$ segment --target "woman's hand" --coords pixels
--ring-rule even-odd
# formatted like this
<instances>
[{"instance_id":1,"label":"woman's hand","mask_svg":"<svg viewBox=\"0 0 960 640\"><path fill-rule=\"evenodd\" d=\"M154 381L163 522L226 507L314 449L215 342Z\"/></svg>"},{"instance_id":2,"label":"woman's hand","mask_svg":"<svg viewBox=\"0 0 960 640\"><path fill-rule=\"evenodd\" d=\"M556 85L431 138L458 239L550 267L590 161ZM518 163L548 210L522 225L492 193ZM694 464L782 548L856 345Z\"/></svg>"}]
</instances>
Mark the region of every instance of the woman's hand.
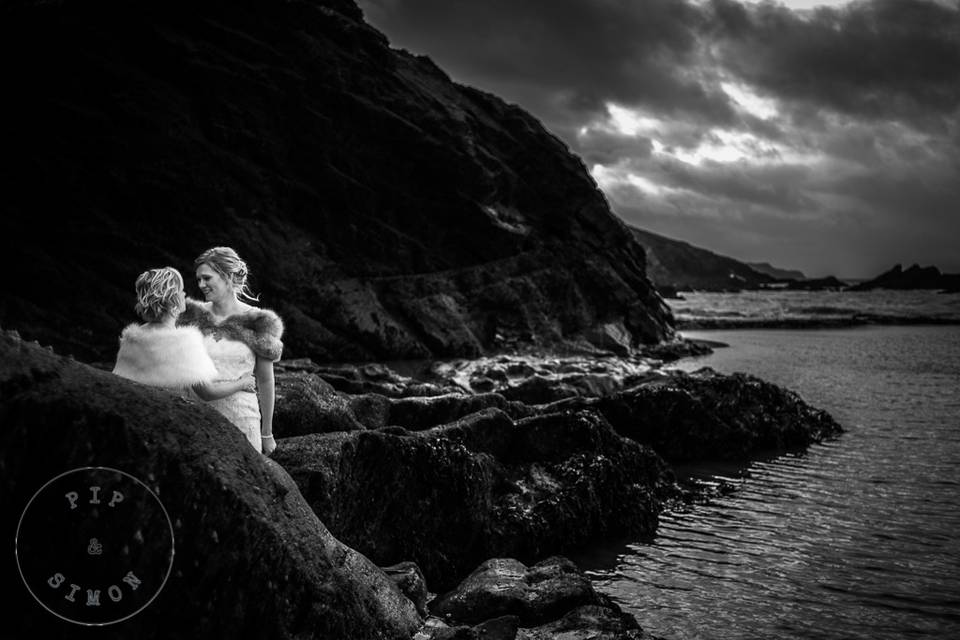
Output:
<instances>
[{"instance_id":1,"label":"woman's hand","mask_svg":"<svg viewBox=\"0 0 960 640\"><path fill-rule=\"evenodd\" d=\"M262 450L263 454L267 456L271 455L276 448L276 443L275 439L272 435L270 436L262 436Z\"/></svg>"},{"instance_id":2,"label":"woman's hand","mask_svg":"<svg viewBox=\"0 0 960 640\"><path fill-rule=\"evenodd\" d=\"M254 392L256 389L256 380L253 374L248 374L239 379L239 382L242 384L241 391Z\"/></svg>"}]
</instances>

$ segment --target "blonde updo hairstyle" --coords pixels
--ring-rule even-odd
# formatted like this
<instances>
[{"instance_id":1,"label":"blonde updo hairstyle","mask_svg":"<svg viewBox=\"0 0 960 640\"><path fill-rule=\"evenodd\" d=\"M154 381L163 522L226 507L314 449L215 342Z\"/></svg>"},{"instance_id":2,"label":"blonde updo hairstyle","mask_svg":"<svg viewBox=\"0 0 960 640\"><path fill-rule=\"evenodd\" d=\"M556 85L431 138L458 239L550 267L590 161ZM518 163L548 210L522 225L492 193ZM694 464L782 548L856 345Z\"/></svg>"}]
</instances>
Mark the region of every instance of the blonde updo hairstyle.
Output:
<instances>
[{"instance_id":1,"label":"blonde updo hairstyle","mask_svg":"<svg viewBox=\"0 0 960 640\"><path fill-rule=\"evenodd\" d=\"M135 286L137 301L134 308L137 314L146 322L155 322L161 320L165 314L170 313L184 304L183 279L180 272L170 266L148 270L140 274L136 281Z\"/></svg>"},{"instance_id":2,"label":"blonde updo hairstyle","mask_svg":"<svg viewBox=\"0 0 960 640\"><path fill-rule=\"evenodd\" d=\"M247 265L231 247L214 247L205 251L194 260L194 269L206 264L232 285L234 292L240 297L253 301L259 301L259 296L255 296L247 284L249 273Z\"/></svg>"}]
</instances>

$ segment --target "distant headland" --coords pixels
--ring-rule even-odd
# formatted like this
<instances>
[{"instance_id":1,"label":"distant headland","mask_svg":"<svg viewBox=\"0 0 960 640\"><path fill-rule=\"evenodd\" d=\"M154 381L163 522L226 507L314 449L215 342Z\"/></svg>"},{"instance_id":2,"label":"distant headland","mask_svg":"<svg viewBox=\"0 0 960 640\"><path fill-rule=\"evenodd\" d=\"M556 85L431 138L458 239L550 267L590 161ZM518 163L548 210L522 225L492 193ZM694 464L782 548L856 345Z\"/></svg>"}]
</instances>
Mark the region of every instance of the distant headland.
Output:
<instances>
[{"instance_id":1,"label":"distant headland","mask_svg":"<svg viewBox=\"0 0 960 640\"><path fill-rule=\"evenodd\" d=\"M801 271L777 267L767 263L748 263L701 248L680 240L673 239L633 227L632 231L636 240L644 247L647 255L647 275L664 297L673 297L684 291L730 292L765 289L817 291L828 290L865 291L877 289L910 289L939 290L950 293L960 291L960 274L944 274L935 266L922 267L915 263L904 271L900 264L873 278L858 282L831 276L819 278L807 278Z\"/></svg>"}]
</instances>

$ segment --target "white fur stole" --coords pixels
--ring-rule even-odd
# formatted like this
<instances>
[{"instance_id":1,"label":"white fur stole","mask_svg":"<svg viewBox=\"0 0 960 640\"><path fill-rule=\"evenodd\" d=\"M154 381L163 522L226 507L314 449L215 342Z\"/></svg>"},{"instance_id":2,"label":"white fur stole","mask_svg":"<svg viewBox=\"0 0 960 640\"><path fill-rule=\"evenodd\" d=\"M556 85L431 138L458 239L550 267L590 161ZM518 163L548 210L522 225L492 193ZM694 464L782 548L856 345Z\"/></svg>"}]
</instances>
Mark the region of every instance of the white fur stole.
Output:
<instances>
[{"instance_id":1,"label":"white fur stole","mask_svg":"<svg viewBox=\"0 0 960 640\"><path fill-rule=\"evenodd\" d=\"M199 383L212 381L217 375L217 369L204 347L202 333L195 327L146 327L132 323L122 331L116 365L112 373L147 385L172 388L184 388Z\"/></svg>"}]
</instances>

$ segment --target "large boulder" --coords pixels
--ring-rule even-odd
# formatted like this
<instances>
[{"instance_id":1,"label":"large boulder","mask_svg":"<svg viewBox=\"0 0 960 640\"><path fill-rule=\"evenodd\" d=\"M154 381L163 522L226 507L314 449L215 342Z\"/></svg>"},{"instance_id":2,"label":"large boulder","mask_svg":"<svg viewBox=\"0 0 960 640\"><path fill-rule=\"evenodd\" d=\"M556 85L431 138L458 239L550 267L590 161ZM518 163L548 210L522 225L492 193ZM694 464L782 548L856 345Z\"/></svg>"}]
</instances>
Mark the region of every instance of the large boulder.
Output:
<instances>
[{"instance_id":1,"label":"large boulder","mask_svg":"<svg viewBox=\"0 0 960 640\"><path fill-rule=\"evenodd\" d=\"M163 390L146 387L66 359L7 333L0 335L0 505L3 539L14 540L20 515L39 488L59 474L80 468L103 467L124 471L141 480L163 502L175 542L175 557L168 581L151 604L128 620L96 629L98 638L243 638L302 639L409 638L422 622L415 607L383 572L363 556L338 541L318 519L283 468L252 450L238 430L211 408L182 400ZM27 592L9 553L2 573L6 611L3 636L17 638L72 638L84 628L64 622L40 606ZM129 543L140 550L142 558L164 551L158 531L145 526ZM63 531L49 531L50 540L30 539L31 549L57 539Z\"/></svg>"},{"instance_id":2,"label":"large boulder","mask_svg":"<svg viewBox=\"0 0 960 640\"><path fill-rule=\"evenodd\" d=\"M190 274L193 258L211 245L231 245L248 261L262 304L278 311L286 323L286 354L338 362L469 355L515 343L553 343L597 334L605 345L614 326L618 348L659 341L673 333L671 312L646 279L644 251L615 215L581 160L527 112L490 94L457 84L427 58L391 48L386 38L367 23L353 0L38 1L5 2L0 29L0 66L9 114L0 121L5 157L16 159L0 176L5 211L0 220L0 269L21 276L0 281L0 322L89 362L112 359L119 329L132 319L132 283L145 268L170 264Z\"/></svg>"},{"instance_id":3,"label":"large boulder","mask_svg":"<svg viewBox=\"0 0 960 640\"><path fill-rule=\"evenodd\" d=\"M556 412L515 421L499 409L491 408L446 425L414 432L398 427L331 434L316 434L281 440L273 457L291 472L311 506L337 537L382 565L410 559L419 565L432 588L447 588L486 558L507 556L530 562L574 548L601 537L621 535L647 536L655 530L661 498L672 488L673 475L657 454L617 434L594 412Z\"/></svg>"}]
</instances>

